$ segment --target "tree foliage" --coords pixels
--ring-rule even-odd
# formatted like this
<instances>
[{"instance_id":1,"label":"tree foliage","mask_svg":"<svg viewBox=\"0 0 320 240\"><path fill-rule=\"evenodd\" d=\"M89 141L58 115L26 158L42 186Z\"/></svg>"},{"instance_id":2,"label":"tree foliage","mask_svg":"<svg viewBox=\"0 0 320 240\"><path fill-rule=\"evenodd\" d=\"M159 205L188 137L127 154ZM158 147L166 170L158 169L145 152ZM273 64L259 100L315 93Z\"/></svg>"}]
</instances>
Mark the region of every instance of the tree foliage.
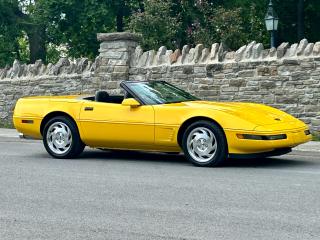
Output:
<instances>
[{"instance_id":1,"label":"tree foliage","mask_svg":"<svg viewBox=\"0 0 320 240\"><path fill-rule=\"evenodd\" d=\"M104 32L115 31L114 22L114 14L110 10L108 4L101 1L87 0L80 1L74 0L45 0L46 4L44 4L44 10L47 14L47 22L51 23L47 27L48 42L49 42L57 46L64 45L70 57L82 57L80 56L94 57L97 53L98 47L98 43L96 39L96 32Z\"/></svg>"},{"instance_id":2,"label":"tree foliage","mask_svg":"<svg viewBox=\"0 0 320 240\"><path fill-rule=\"evenodd\" d=\"M0 2L0 66L4 66L11 63L16 58L18 58L18 40L17 40L20 35L18 30L19 28L17 22L14 17L15 15L14 10L15 4L8 0L4 0Z\"/></svg>"},{"instance_id":3,"label":"tree foliage","mask_svg":"<svg viewBox=\"0 0 320 240\"><path fill-rule=\"evenodd\" d=\"M218 1L206 0L199 1L193 0L186 1L172 0L164 1L146 1L144 11L133 14L130 19L129 30L141 33L143 36L143 45L147 48L156 48L162 45L180 47L185 44L189 44L194 45L201 42L207 46L214 42L223 42L233 50L252 40L267 42L266 33L264 29L264 22L258 18L255 3L248 4L248 8L244 9L240 7L229 7L229 4L223 4Z\"/></svg>"},{"instance_id":4,"label":"tree foliage","mask_svg":"<svg viewBox=\"0 0 320 240\"><path fill-rule=\"evenodd\" d=\"M269 43L269 33L265 30L264 17L268 0L129 0L0 0L0 67L11 64L15 58L23 62L33 62L37 59L41 59L46 62L56 61L62 54L71 57L78 57L85 56L93 59L98 53L98 43L96 39L96 33L129 30L143 34L143 45L145 49L157 48L163 45L172 48L181 47L185 44L194 45L198 43L203 43L207 46L214 42L223 42L230 48L235 50L242 45L254 40L262 43L267 47ZM303 36L312 42L319 41L320 37L320 7L319 0L285 0L272 0L280 19L278 35L278 43L285 41L292 43L299 41Z\"/></svg>"},{"instance_id":5,"label":"tree foliage","mask_svg":"<svg viewBox=\"0 0 320 240\"><path fill-rule=\"evenodd\" d=\"M241 9L237 8L237 9L228 10L224 8L220 7L212 8L202 7L201 12L203 17L203 21L200 21L193 24L193 28L189 32L190 37L194 43L202 43L208 46L212 43L217 42L223 42L229 47L234 49L246 43L245 39L245 35L243 25L243 20L241 17Z\"/></svg>"},{"instance_id":6,"label":"tree foliage","mask_svg":"<svg viewBox=\"0 0 320 240\"><path fill-rule=\"evenodd\" d=\"M173 4L170 0L160 1L155 0L145 1L144 9L143 13L141 10L133 14L129 20L129 30L143 34L143 47L147 49L148 48L150 49L157 48L161 45L165 45L169 48L173 48L177 47L177 35L181 25L181 21L178 16L173 16L172 11Z\"/></svg>"}]
</instances>

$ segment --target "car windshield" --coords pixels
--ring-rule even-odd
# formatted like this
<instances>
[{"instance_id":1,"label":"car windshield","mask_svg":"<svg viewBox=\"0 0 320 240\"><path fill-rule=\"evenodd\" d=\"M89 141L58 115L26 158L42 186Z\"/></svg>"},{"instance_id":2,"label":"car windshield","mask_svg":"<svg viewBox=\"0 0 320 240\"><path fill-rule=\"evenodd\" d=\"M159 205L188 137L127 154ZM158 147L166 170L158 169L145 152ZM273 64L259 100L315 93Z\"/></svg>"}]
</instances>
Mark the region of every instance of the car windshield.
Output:
<instances>
[{"instance_id":1,"label":"car windshield","mask_svg":"<svg viewBox=\"0 0 320 240\"><path fill-rule=\"evenodd\" d=\"M150 105L160 104L173 103L188 101L192 101L199 100L198 98L172 85L165 82L159 81L152 81L148 82L129 82L126 84L134 94L138 96L145 104Z\"/></svg>"}]
</instances>

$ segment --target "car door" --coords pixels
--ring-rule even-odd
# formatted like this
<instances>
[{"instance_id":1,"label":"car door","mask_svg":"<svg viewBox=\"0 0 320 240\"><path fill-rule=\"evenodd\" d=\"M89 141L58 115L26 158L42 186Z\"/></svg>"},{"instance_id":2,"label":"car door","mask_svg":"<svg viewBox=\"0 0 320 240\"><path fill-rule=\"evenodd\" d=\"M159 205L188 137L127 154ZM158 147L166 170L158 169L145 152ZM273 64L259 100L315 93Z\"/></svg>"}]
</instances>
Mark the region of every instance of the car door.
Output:
<instances>
[{"instance_id":1,"label":"car door","mask_svg":"<svg viewBox=\"0 0 320 240\"><path fill-rule=\"evenodd\" d=\"M89 101L83 103L79 117L82 130L84 136L82 136L84 142L91 147L130 149L150 149L154 144L154 110L152 106L143 105L136 107L124 106L121 104L98 102L93 102Z\"/></svg>"}]
</instances>

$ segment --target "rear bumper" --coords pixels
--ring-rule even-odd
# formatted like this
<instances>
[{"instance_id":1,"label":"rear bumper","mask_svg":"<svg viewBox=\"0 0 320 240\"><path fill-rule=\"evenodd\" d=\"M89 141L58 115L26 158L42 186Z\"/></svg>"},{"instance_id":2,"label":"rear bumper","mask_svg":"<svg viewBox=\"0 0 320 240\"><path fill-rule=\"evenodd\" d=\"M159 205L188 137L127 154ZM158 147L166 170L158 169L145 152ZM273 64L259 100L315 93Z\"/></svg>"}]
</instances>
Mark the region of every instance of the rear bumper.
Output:
<instances>
[{"instance_id":1,"label":"rear bumper","mask_svg":"<svg viewBox=\"0 0 320 240\"><path fill-rule=\"evenodd\" d=\"M20 139L31 140L41 140L41 138L37 138L30 136L22 134L24 133L19 133L19 137Z\"/></svg>"},{"instance_id":2,"label":"rear bumper","mask_svg":"<svg viewBox=\"0 0 320 240\"><path fill-rule=\"evenodd\" d=\"M19 133L20 133L19 136L21 139L27 139L34 140L34 139L38 140L42 139L42 136L40 132L40 127L42 119L41 118L31 117L22 117L14 115L13 118L14 126Z\"/></svg>"}]
</instances>

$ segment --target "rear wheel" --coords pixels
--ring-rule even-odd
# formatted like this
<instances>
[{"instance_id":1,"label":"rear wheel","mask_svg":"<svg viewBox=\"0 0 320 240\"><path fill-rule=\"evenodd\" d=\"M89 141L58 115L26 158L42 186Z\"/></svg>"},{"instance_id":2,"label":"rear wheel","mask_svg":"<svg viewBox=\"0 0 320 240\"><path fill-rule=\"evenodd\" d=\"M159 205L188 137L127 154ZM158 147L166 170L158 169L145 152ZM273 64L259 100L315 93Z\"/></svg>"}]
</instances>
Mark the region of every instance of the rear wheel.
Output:
<instances>
[{"instance_id":1,"label":"rear wheel","mask_svg":"<svg viewBox=\"0 0 320 240\"><path fill-rule=\"evenodd\" d=\"M44 128L43 135L43 141L45 148L50 155L56 158L75 158L83 152L85 146L81 140L80 137L77 126L70 118L62 116L58 116L51 119L47 122Z\"/></svg>"},{"instance_id":2,"label":"rear wheel","mask_svg":"<svg viewBox=\"0 0 320 240\"><path fill-rule=\"evenodd\" d=\"M182 143L183 150L187 159L192 163L197 166L216 166L221 164L227 157L227 144L225 136L223 130L218 126L212 122L202 120L191 124L186 130L183 136Z\"/></svg>"}]
</instances>

